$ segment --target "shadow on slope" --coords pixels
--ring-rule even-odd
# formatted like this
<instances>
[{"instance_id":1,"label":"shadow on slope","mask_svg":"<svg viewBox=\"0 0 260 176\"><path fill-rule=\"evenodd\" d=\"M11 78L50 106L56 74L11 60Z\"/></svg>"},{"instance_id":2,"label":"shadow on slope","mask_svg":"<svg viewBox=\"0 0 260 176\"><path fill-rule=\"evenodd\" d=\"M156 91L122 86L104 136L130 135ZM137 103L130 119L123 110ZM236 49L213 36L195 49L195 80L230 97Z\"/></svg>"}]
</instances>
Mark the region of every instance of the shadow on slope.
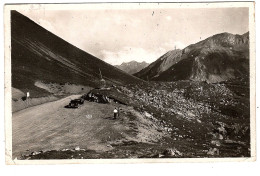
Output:
<instances>
[{"instance_id":1,"label":"shadow on slope","mask_svg":"<svg viewBox=\"0 0 260 176\"><path fill-rule=\"evenodd\" d=\"M16 11L11 11L11 44L12 74L12 86L24 92L30 90L33 97L40 96L46 96L45 92L34 86L35 81L43 81L47 83L71 83L85 85L92 87L96 87L100 85L100 74L99 70L101 70L104 79L106 80L107 84L117 84L138 83L143 81L120 70L89 54L72 45L43 28L31 20Z\"/></svg>"}]
</instances>

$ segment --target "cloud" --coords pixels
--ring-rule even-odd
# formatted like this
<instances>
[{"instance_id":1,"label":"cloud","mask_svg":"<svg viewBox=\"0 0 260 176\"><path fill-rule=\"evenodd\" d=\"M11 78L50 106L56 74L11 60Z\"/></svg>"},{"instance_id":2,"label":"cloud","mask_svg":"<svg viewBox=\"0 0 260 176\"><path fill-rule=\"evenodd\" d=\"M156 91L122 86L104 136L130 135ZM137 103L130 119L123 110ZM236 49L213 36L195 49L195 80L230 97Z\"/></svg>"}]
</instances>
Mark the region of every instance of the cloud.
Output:
<instances>
[{"instance_id":1,"label":"cloud","mask_svg":"<svg viewBox=\"0 0 260 176\"><path fill-rule=\"evenodd\" d=\"M141 20L137 18L134 18L120 14L121 15L115 14L114 15L110 15L100 20L103 20L103 22L111 24L120 25L125 24L129 25L133 25L140 24Z\"/></svg>"},{"instance_id":2,"label":"cloud","mask_svg":"<svg viewBox=\"0 0 260 176\"><path fill-rule=\"evenodd\" d=\"M164 48L158 48L155 50L147 50L143 48L131 47L127 46L129 47L123 47L120 51L116 52L107 50L103 50L101 51L103 60L108 63L114 65L118 65L124 62L129 62L133 60L140 62L145 61L149 63L150 63L154 61L167 52Z\"/></svg>"},{"instance_id":3,"label":"cloud","mask_svg":"<svg viewBox=\"0 0 260 176\"><path fill-rule=\"evenodd\" d=\"M124 62L129 62L133 60L140 62L146 61L144 62L150 63L156 60L164 54L170 50L174 50L176 45L176 49L182 49L186 46L181 42L180 41L168 40L170 41L166 42L155 48L145 48L129 46L125 46L116 51L114 50L105 49L101 50L100 54L101 55L97 56L106 62L113 65L119 65Z\"/></svg>"},{"instance_id":4,"label":"cloud","mask_svg":"<svg viewBox=\"0 0 260 176\"><path fill-rule=\"evenodd\" d=\"M175 49L176 46L176 49L182 49L186 47L186 45L179 41L175 41L171 39L172 40L170 40L162 45L162 47L166 49L167 50L171 50Z\"/></svg>"},{"instance_id":5,"label":"cloud","mask_svg":"<svg viewBox=\"0 0 260 176\"><path fill-rule=\"evenodd\" d=\"M115 9L99 10L49 10L43 7L26 10L20 10L23 14L36 22L48 30L72 44L93 55L110 63L119 63L123 61L136 60L144 60L150 62L156 59L168 51L177 48L181 49L190 44L198 42L200 37L205 38L223 31L241 34L248 30L248 8L238 8L196 9L163 9L158 8L152 9L157 15L151 16L151 9L139 9L119 10ZM131 52L127 49L130 45L132 49Z\"/></svg>"},{"instance_id":6,"label":"cloud","mask_svg":"<svg viewBox=\"0 0 260 176\"><path fill-rule=\"evenodd\" d=\"M172 19L172 17L170 16L166 16L166 19L169 21L173 20Z\"/></svg>"}]
</instances>

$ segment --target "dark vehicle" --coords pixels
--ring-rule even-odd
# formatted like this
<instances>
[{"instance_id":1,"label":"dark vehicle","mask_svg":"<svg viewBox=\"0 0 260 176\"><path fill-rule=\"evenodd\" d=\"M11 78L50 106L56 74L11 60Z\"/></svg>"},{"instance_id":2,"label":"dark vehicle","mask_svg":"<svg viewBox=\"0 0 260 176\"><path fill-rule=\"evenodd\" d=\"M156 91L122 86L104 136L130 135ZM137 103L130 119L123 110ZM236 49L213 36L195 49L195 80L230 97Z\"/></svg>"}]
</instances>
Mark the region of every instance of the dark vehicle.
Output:
<instances>
[{"instance_id":1,"label":"dark vehicle","mask_svg":"<svg viewBox=\"0 0 260 176\"><path fill-rule=\"evenodd\" d=\"M84 104L84 100L85 102L84 98L81 98L73 100L76 101L80 104Z\"/></svg>"},{"instance_id":2,"label":"dark vehicle","mask_svg":"<svg viewBox=\"0 0 260 176\"><path fill-rule=\"evenodd\" d=\"M78 99L75 99L70 101L69 105L65 106L67 108L77 108L80 106L78 105L84 104L84 99L82 98Z\"/></svg>"},{"instance_id":3,"label":"dark vehicle","mask_svg":"<svg viewBox=\"0 0 260 176\"><path fill-rule=\"evenodd\" d=\"M68 107L73 108L78 108L79 106L79 105L78 101L72 100L71 100L68 106Z\"/></svg>"}]
</instances>

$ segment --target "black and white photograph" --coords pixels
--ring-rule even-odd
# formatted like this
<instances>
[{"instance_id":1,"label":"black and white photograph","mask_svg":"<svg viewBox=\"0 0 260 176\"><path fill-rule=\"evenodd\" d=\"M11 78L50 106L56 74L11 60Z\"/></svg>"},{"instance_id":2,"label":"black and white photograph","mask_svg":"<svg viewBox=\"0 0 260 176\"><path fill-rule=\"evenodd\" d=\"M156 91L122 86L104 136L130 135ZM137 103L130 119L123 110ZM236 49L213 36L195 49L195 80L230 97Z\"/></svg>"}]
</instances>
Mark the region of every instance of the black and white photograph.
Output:
<instances>
[{"instance_id":1,"label":"black and white photograph","mask_svg":"<svg viewBox=\"0 0 260 176\"><path fill-rule=\"evenodd\" d=\"M8 163L12 164L55 161L55 163L67 162L71 163L118 162L193 162L221 160L243 161L248 160L254 161L256 156L255 140L255 27L253 2L223 2L221 3L100 3L66 4L25 4L5 5L5 104L6 156Z\"/></svg>"}]
</instances>

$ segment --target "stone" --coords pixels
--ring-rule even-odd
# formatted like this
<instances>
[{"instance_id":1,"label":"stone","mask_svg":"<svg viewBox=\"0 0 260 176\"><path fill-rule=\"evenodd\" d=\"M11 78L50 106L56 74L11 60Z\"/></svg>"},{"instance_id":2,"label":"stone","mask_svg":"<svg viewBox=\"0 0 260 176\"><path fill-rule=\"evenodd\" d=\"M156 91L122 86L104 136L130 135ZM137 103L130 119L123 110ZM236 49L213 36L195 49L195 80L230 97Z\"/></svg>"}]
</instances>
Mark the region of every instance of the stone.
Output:
<instances>
[{"instance_id":1,"label":"stone","mask_svg":"<svg viewBox=\"0 0 260 176\"><path fill-rule=\"evenodd\" d=\"M151 118L152 116L152 115L145 111L144 114L146 117Z\"/></svg>"},{"instance_id":2,"label":"stone","mask_svg":"<svg viewBox=\"0 0 260 176\"><path fill-rule=\"evenodd\" d=\"M212 140L214 141L211 141L211 144L218 146L222 145L221 144L220 141L216 140Z\"/></svg>"},{"instance_id":3,"label":"stone","mask_svg":"<svg viewBox=\"0 0 260 176\"><path fill-rule=\"evenodd\" d=\"M223 126L222 126L218 128L219 133L224 134L228 133L227 132Z\"/></svg>"},{"instance_id":4,"label":"stone","mask_svg":"<svg viewBox=\"0 0 260 176\"><path fill-rule=\"evenodd\" d=\"M167 155L170 156L182 156L183 154L175 148L169 148L167 149L162 153L167 156Z\"/></svg>"},{"instance_id":5,"label":"stone","mask_svg":"<svg viewBox=\"0 0 260 176\"><path fill-rule=\"evenodd\" d=\"M200 123L201 123L201 120L197 119L197 122Z\"/></svg>"},{"instance_id":6,"label":"stone","mask_svg":"<svg viewBox=\"0 0 260 176\"><path fill-rule=\"evenodd\" d=\"M160 158L164 156L165 155L159 154L158 157Z\"/></svg>"},{"instance_id":7,"label":"stone","mask_svg":"<svg viewBox=\"0 0 260 176\"><path fill-rule=\"evenodd\" d=\"M80 147L78 145L75 149L75 151L79 151L80 149Z\"/></svg>"},{"instance_id":8,"label":"stone","mask_svg":"<svg viewBox=\"0 0 260 176\"><path fill-rule=\"evenodd\" d=\"M219 155L219 149L215 148L210 148L207 153L209 155Z\"/></svg>"},{"instance_id":9,"label":"stone","mask_svg":"<svg viewBox=\"0 0 260 176\"><path fill-rule=\"evenodd\" d=\"M219 139L222 140L224 139L223 135L219 134Z\"/></svg>"}]
</instances>

